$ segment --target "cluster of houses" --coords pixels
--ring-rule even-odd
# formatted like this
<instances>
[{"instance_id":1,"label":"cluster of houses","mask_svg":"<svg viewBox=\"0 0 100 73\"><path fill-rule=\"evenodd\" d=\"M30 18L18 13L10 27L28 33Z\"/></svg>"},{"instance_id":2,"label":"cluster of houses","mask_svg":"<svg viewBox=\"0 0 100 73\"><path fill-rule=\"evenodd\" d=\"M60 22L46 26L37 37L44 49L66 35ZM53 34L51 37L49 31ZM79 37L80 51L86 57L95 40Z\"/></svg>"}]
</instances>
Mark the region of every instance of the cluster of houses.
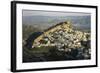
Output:
<instances>
[{"instance_id":1,"label":"cluster of houses","mask_svg":"<svg viewBox=\"0 0 100 73\"><path fill-rule=\"evenodd\" d=\"M33 42L32 48L36 47L47 46L56 46L56 48L60 51L70 52L69 51L71 52L71 50L76 49L89 49L87 50L89 54L90 52L90 47L91 49L90 44L91 42L90 33L83 32L78 30L73 30L72 24L69 22L62 22L52 27L45 31L44 32L44 33L37 37Z\"/></svg>"}]
</instances>

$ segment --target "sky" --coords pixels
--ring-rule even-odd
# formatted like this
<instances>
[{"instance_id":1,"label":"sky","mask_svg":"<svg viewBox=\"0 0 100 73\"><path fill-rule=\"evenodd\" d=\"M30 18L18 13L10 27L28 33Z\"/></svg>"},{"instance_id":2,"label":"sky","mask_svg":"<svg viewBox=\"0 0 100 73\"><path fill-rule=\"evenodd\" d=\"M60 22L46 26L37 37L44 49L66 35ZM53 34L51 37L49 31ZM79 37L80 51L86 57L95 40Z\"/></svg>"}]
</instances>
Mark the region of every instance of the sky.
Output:
<instances>
[{"instance_id":1,"label":"sky","mask_svg":"<svg viewBox=\"0 0 100 73\"><path fill-rule=\"evenodd\" d=\"M89 13L85 13L73 12L64 12L52 11L45 11L33 10L23 10L23 16L87 16L91 14Z\"/></svg>"}]
</instances>

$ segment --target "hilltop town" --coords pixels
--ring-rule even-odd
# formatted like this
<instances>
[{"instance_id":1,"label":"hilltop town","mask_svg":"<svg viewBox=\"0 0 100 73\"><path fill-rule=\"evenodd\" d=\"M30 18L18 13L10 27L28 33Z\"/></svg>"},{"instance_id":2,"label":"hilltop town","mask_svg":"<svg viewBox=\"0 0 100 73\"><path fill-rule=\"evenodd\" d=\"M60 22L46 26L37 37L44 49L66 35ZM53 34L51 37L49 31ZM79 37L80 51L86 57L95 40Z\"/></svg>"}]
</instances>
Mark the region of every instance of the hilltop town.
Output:
<instances>
[{"instance_id":1,"label":"hilltop town","mask_svg":"<svg viewBox=\"0 0 100 73\"><path fill-rule=\"evenodd\" d=\"M67 22L63 22L56 24L57 25L51 27L43 32L42 34L35 38L32 44L32 50L30 51L34 51L31 53L34 54L35 58L36 57L36 59L38 58L36 56L39 55L41 56L38 59L40 60L36 60L39 61L42 59L44 61L62 60L70 60L85 59L90 59L91 57L91 49L90 45L91 41L91 36L89 32L85 32L78 30L74 30L72 24L70 22L66 21ZM38 52L39 54L36 55L35 49L36 50L38 50L38 49L43 51L43 53ZM36 61L34 60L35 59L33 56L32 61ZM45 50L48 50L48 53L47 51L44 53ZM35 54L33 53L34 52L35 52ZM41 54L42 54L42 56L40 55Z\"/></svg>"},{"instance_id":2,"label":"hilltop town","mask_svg":"<svg viewBox=\"0 0 100 73\"><path fill-rule=\"evenodd\" d=\"M59 49L57 50L64 51L69 51L67 50L82 48L80 49L85 48L91 49L90 48L90 33L88 33L76 30L73 30L72 24L69 22L63 22L61 23L60 23L55 26L54 26L47 30L41 35L34 40L32 48L33 47L34 49L34 47L49 46L55 46Z\"/></svg>"}]
</instances>

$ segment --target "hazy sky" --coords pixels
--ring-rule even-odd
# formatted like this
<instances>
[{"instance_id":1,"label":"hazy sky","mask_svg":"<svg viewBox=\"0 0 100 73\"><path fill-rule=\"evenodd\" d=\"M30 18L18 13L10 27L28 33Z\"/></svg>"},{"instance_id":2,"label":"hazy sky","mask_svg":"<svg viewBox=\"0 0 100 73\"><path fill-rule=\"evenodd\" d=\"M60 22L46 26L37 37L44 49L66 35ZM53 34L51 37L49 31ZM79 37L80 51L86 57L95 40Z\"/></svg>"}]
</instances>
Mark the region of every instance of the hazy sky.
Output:
<instances>
[{"instance_id":1,"label":"hazy sky","mask_svg":"<svg viewBox=\"0 0 100 73\"><path fill-rule=\"evenodd\" d=\"M89 16L91 14L89 13L85 13L73 12L60 12L48 11L41 11L29 10L23 10L23 16Z\"/></svg>"}]
</instances>

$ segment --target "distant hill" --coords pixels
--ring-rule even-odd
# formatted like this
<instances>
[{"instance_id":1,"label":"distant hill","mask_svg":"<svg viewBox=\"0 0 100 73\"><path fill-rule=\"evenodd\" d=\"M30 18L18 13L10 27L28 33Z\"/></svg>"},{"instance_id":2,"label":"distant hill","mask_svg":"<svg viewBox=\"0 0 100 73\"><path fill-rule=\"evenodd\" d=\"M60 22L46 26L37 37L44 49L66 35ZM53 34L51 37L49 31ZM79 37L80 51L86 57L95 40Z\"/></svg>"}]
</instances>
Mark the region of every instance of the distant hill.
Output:
<instances>
[{"instance_id":1,"label":"distant hill","mask_svg":"<svg viewBox=\"0 0 100 73\"><path fill-rule=\"evenodd\" d=\"M76 27L84 29L90 29L91 25L90 27L91 23L91 17L89 16L62 16L64 17L56 16L23 16L23 24L32 25L35 27L40 27L38 28L45 29L46 28L46 29L60 22L66 21L67 20L71 21L74 27ZM45 28L44 28L44 27L45 27Z\"/></svg>"}]
</instances>

